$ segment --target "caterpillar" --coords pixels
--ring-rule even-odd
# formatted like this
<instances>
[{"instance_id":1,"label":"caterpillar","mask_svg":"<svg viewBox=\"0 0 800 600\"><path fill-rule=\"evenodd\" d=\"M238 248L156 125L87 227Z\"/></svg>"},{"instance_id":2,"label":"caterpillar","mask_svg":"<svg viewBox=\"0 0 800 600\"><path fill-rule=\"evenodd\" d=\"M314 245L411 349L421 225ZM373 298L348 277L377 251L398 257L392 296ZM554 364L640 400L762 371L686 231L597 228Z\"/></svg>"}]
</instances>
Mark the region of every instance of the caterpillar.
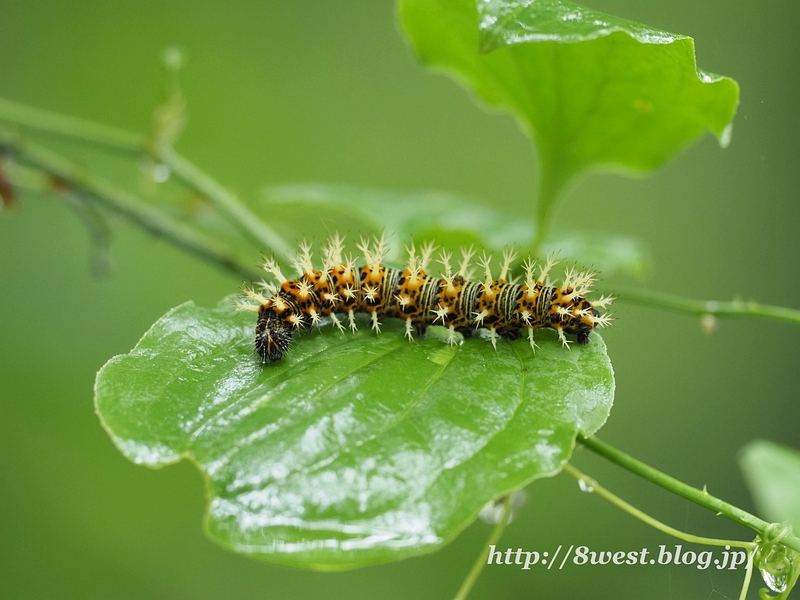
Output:
<instances>
[{"instance_id":1,"label":"caterpillar","mask_svg":"<svg viewBox=\"0 0 800 600\"><path fill-rule=\"evenodd\" d=\"M404 319L406 337L412 342L414 332L421 336L429 325L441 325L449 329L448 343L457 344L457 332L468 338L476 328L488 328L490 340L496 350L498 337L514 339L526 328L531 347L535 353L534 330L538 328L555 329L563 346L570 347L566 334L575 336L578 344L587 344L592 330L610 324L610 315L597 312L611 303L613 297L603 297L591 303L588 298L596 273L568 268L561 286L551 286L547 276L557 261L551 255L535 276L536 263L529 258L523 263L524 283L519 284L506 281L516 254L513 250L504 250L501 270L498 279L491 278L490 257L484 253L478 261L484 276L483 281L473 281L469 262L476 253L472 248L464 249L457 270L453 269L452 254L442 250L438 259L444 273L438 278L426 274L436 249L430 242L417 251L413 242L406 248L409 256L405 270L395 269L382 264L388 251L385 237L369 240L363 238L357 246L364 256L365 265L358 267L352 255L344 258L344 240L336 233L322 249L322 271L313 268L311 244L302 242L298 256L293 260L299 278L288 280L274 258L264 258L264 268L278 281L276 285L261 281L264 294L252 288L244 288L244 298L236 308L258 313L255 331L255 348L264 363L280 360L288 351L294 332L318 326L326 316L344 333L345 327L339 315L346 315L350 329L356 331L355 313L369 313L372 330L379 334L381 317Z\"/></svg>"}]
</instances>

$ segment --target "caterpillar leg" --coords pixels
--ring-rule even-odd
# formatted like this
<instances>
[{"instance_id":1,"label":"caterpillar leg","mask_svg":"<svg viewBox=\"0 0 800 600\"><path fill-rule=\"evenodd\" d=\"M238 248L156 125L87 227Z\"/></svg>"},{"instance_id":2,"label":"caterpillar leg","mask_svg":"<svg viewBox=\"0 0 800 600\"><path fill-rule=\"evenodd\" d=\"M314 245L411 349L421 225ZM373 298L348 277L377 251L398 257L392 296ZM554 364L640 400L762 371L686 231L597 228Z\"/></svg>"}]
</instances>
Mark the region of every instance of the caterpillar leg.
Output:
<instances>
[{"instance_id":1,"label":"caterpillar leg","mask_svg":"<svg viewBox=\"0 0 800 600\"><path fill-rule=\"evenodd\" d=\"M491 327L490 329L489 327L490 340L493 346L495 351L497 350L497 333L495 328Z\"/></svg>"},{"instance_id":2,"label":"caterpillar leg","mask_svg":"<svg viewBox=\"0 0 800 600\"><path fill-rule=\"evenodd\" d=\"M424 337L426 333L427 329L427 325L425 323L419 322L414 323L414 324L417 336L422 337Z\"/></svg>"},{"instance_id":3,"label":"caterpillar leg","mask_svg":"<svg viewBox=\"0 0 800 600\"><path fill-rule=\"evenodd\" d=\"M451 326L450 324L449 329L447 341L448 345L456 345L457 341L455 335L455 328L452 324Z\"/></svg>"}]
</instances>

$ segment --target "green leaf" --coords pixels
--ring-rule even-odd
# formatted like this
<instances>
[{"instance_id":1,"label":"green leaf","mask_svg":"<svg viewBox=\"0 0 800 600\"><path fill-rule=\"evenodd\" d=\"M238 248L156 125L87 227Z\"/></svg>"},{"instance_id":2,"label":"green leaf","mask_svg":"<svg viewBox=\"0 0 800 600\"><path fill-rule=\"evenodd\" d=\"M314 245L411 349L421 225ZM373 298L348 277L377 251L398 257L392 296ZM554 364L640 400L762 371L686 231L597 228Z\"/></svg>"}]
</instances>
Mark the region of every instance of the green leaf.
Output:
<instances>
[{"instance_id":1,"label":"green leaf","mask_svg":"<svg viewBox=\"0 0 800 600\"><path fill-rule=\"evenodd\" d=\"M309 184L266 187L262 192L263 204L257 207L258 214L273 215L288 221L297 220L304 229L308 228L308 214L320 215L326 231L319 231L324 237L331 231L330 222L346 222L347 228L339 227L341 231L356 234L377 234L384 230L394 238L389 259L400 257L405 244L413 237L415 241L435 240L439 244L451 247L474 244L487 248L500 248L511 243L526 245L532 240L533 227L531 222L485 206L455 194L435 191L399 192L342 185ZM341 217L336 220L335 213Z\"/></svg>"},{"instance_id":2,"label":"green leaf","mask_svg":"<svg viewBox=\"0 0 800 600\"><path fill-rule=\"evenodd\" d=\"M555 229L543 244L542 253L554 253L579 265L590 266L598 271L602 278L606 279L618 272L628 274L642 280L648 273L651 265L649 250L643 241L637 238L600 232L561 232Z\"/></svg>"},{"instance_id":3,"label":"green leaf","mask_svg":"<svg viewBox=\"0 0 800 600\"><path fill-rule=\"evenodd\" d=\"M724 145L728 141L730 124L739 101L736 81L697 70L693 40L581 7L571 2L558 0L399 0L401 21L418 56L424 63L442 68L472 90L489 105L511 112L539 147L540 189L538 220L541 230L547 226L556 195L573 177L588 170L612 169L644 172L658 167L706 130L713 131Z\"/></svg>"},{"instance_id":4,"label":"green leaf","mask_svg":"<svg viewBox=\"0 0 800 600\"><path fill-rule=\"evenodd\" d=\"M781 522L788 521L793 527L795 533L800 532L800 452L768 441L756 440L744 447L740 456L740 465L760 513L764 518L773 522Z\"/></svg>"},{"instance_id":5,"label":"green leaf","mask_svg":"<svg viewBox=\"0 0 800 600\"><path fill-rule=\"evenodd\" d=\"M536 479L557 473L571 454L577 429L592 434L602 426L612 406L614 375L601 337L595 334L587 346L564 349L550 330L536 335L541 348L534 354L526 341L500 341L495 352L487 339L473 338L454 348L443 343L443 328L431 327L426 339L404 340L400 321L387 320L380 335L371 334L365 321L357 333L344 335L330 328L297 335L290 353L279 363L262 365L253 353L254 315L233 314L228 308L204 309L187 302L158 320L131 352L111 359L99 372L96 384L96 411L121 453L136 463L157 467L188 457L205 473L209 502L206 526L211 537L228 548L276 563L318 569L343 569L389 561L436 550L473 521L485 504Z\"/></svg>"},{"instance_id":6,"label":"green leaf","mask_svg":"<svg viewBox=\"0 0 800 600\"><path fill-rule=\"evenodd\" d=\"M437 192L397 192L341 185L309 184L264 187L256 212L269 218L270 223L286 233L286 239L299 239L305 236L318 240L337 230L357 235L376 235L385 230L391 237L392 243L388 260L398 262L403 248L412 238L419 243L430 239L449 249L472 245L498 253L503 248L513 244L522 249L522 253L533 244L535 229L532 222L517 215L488 207L456 194ZM649 253L643 241L634 238L600 232L556 231L550 234L541 248L541 254L556 253L561 257L598 270L604 279L620 272L640 278L650 270ZM314 214L317 219L309 219L308 214Z\"/></svg>"}]
</instances>

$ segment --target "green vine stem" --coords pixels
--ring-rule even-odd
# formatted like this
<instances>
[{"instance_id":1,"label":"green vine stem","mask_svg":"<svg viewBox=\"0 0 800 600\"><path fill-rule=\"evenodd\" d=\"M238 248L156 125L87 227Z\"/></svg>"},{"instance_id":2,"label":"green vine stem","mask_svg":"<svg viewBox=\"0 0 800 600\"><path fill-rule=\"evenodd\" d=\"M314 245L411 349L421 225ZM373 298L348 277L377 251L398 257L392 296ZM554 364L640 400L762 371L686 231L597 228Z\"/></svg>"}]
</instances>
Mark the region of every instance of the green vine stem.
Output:
<instances>
[{"instance_id":1,"label":"green vine stem","mask_svg":"<svg viewBox=\"0 0 800 600\"><path fill-rule=\"evenodd\" d=\"M42 132L71 138L89 144L102 146L127 153L140 154L147 141L145 136L120 130L83 119L63 115L31 107L0 98L0 120Z\"/></svg>"},{"instance_id":2,"label":"green vine stem","mask_svg":"<svg viewBox=\"0 0 800 600\"><path fill-rule=\"evenodd\" d=\"M469 573L454 598L454 600L465 600L485 567L487 563L491 546L496 545L502 534L509 518L511 510L511 495L503 497L503 509L500 517L485 545L475 562Z\"/></svg>"},{"instance_id":3,"label":"green vine stem","mask_svg":"<svg viewBox=\"0 0 800 600\"><path fill-rule=\"evenodd\" d=\"M211 203L242 232L263 251L268 248L283 256L291 255L291 249L278 233L274 231L260 219L235 196L193 164L169 147L153 148L145 136L124 131L85 120L36 109L0 98L0 120L46 133L64 136L79 141L129 153L140 154L157 153L152 158L165 164L188 186L208 198Z\"/></svg>"},{"instance_id":4,"label":"green vine stem","mask_svg":"<svg viewBox=\"0 0 800 600\"><path fill-rule=\"evenodd\" d=\"M770 539L774 534L773 525L710 494L705 490L699 490L657 470L620 451L592 436L588 437L578 434L577 440L587 448L629 471L695 503L727 517L755 531L764 540ZM784 534L781 540L782 544L796 551L800 551L800 539L790 534Z\"/></svg>"},{"instance_id":5,"label":"green vine stem","mask_svg":"<svg viewBox=\"0 0 800 600\"><path fill-rule=\"evenodd\" d=\"M169 147L160 150L157 158L170 168L175 175L185 183L201 194L210 199L212 203L220 212L240 229L255 245L263 250L269 249L282 257L292 256L294 253L281 236L270 228L231 193L199 168Z\"/></svg>"},{"instance_id":6,"label":"green vine stem","mask_svg":"<svg viewBox=\"0 0 800 600\"><path fill-rule=\"evenodd\" d=\"M563 148L551 146L547 148L539 148L538 157L538 191L535 215L535 233L533 242L531 246L531 253L534 257L539 256L543 244L548 238L556 208L573 178L574 174L571 170L565 170L565 166L569 164L569 160L565 158Z\"/></svg>"},{"instance_id":7,"label":"green vine stem","mask_svg":"<svg viewBox=\"0 0 800 600\"><path fill-rule=\"evenodd\" d=\"M623 288L615 288L614 295L618 297L619 301L648 306L679 312L686 313L700 317L707 315L722 317L742 316L747 317L758 317L800 324L800 310L770 305L765 305L750 301L735 300L726 302L694 300L654 291Z\"/></svg>"},{"instance_id":8,"label":"green vine stem","mask_svg":"<svg viewBox=\"0 0 800 600\"><path fill-rule=\"evenodd\" d=\"M287 255L290 249L281 237L248 209L241 201L195 165L174 151L169 143L154 149L147 137L105 126L89 121L36 109L0 98L0 121L135 155L150 155L167 166L186 185L207 197L214 206L257 245L270 247L276 253ZM259 273L240 264L227 248L143 202L134 195L54 152L13 133L0 131L0 144L14 150L21 160L87 194L100 205L120 214L145 230L228 272L249 280L260 279ZM588 448L630 471L670 491L726 516L756 531L762 539L770 539L770 524L707 493L687 485L594 438L578 435L578 441ZM740 301L724 302L692 300L648 290L617 289L616 293L622 301L696 315L761 317L800 324L800 310ZM509 502L506 498L504 514L458 593L455 600L463 600L470 591L485 565L486 551L501 536L508 514ZM787 534L780 543L800 553L800 538ZM688 536L654 520L652 525L661 530ZM548 214L539 214L540 219L546 227ZM545 194L544 205L548 204L549 195Z\"/></svg>"},{"instance_id":9,"label":"green vine stem","mask_svg":"<svg viewBox=\"0 0 800 600\"><path fill-rule=\"evenodd\" d=\"M0 144L12 149L20 160L45 172L52 177L87 193L100 204L122 216L152 234L165 239L178 247L239 277L252 281L260 278L259 273L240 264L230 251L214 240L176 221L161 211L143 202L135 196L73 162L46 148L17 136L0 131Z\"/></svg>"},{"instance_id":10,"label":"green vine stem","mask_svg":"<svg viewBox=\"0 0 800 600\"><path fill-rule=\"evenodd\" d=\"M758 546L752 542L716 539L693 535L676 529L658 520L623 500L602 486L594 479L586 475L569 463L564 465L564 470L578 480L583 482L587 489L599 495L648 525L669 535L690 543L717 546L733 546L742 548L752 552Z\"/></svg>"},{"instance_id":11,"label":"green vine stem","mask_svg":"<svg viewBox=\"0 0 800 600\"><path fill-rule=\"evenodd\" d=\"M745 570L745 577L743 583L742 589L739 600L746 600L746 596L749 589L750 584L754 567L754 562L755 552L749 552L747 558L747 562Z\"/></svg>"},{"instance_id":12,"label":"green vine stem","mask_svg":"<svg viewBox=\"0 0 800 600\"><path fill-rule=\"evenodd\" d=\"M745 600L751 579L753 567L753 560L759 544L749 542L709 538L686 533L669 526L638 509L620 498L602 486L594 479L586 475L569 463L564 465L565 471L574 477L585 486L587 490L597 494L648 525L669 535L690 543L726 547L740 547L747 551L747 561L745 576L740 595L740 600Z\"/></svg>"},{"instance_id":13,"label":"green vine stem","mask_svg":"<svg viewBox=\"0 0 800 600\"><path fill-rule=\"evenodd\" d=\"M216 208L263 250L268 247L281 256L290 255L290 249L281 236L252 213L241 201L192 163L174 151L171 146L153 148L146 136L117 129L81 119L38 109L0 98L0 120L45 133L64 136L82 142L132 154L157 153L153 158L164 163L188 186L207 197ZM696 315L761 317L800 324L800 310L736 300L727 302L693 300L654 291L619 288L615 289L620 301ZM541 230L534 245L539 246L549 222L549 209L560 186L553 184L540 191L538 220Z\"/></svg>"}]
</instances>

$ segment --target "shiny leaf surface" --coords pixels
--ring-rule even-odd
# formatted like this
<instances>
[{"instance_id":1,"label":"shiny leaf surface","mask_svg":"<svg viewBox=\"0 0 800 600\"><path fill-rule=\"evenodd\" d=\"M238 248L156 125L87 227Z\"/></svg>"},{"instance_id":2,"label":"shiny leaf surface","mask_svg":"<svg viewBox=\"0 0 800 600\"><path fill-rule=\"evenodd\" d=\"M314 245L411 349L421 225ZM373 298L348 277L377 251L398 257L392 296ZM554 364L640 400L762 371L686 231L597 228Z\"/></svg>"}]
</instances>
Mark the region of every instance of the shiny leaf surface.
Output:
<instances>
[{"instance_id":1,"label":"shiny leaf surface","mask_svg":"<svg viewBox=\"0 0 800 600\"><path fill-rule=\"evenodd\" d=\"M187 457L206 475L209 503L206 527L212 538L231 549L276 563L319 569L342 569L389 561L437 549L473 521L486 503L537 478L556 474L570 455L577 429L593 434L606 420L613 400L614 377L602 338L594 334L589 345L564 350L550 331L536 335L541 348L534 355L526 341L501 341L495 352L488 340L476 336L452 348L444 343L443 329L431 327L425 339L406 342L399 321L387 321L380 336L369 332L365 321L357 333L344 335L329 328L297 335L285 360L263 366L252 352L253 314L233 314L229 308L204 309L187 303L162 316L131 352L111 359L97 375L95 408L120 452L136 463L158 467Z\"/></svg>"}]
</instances>

